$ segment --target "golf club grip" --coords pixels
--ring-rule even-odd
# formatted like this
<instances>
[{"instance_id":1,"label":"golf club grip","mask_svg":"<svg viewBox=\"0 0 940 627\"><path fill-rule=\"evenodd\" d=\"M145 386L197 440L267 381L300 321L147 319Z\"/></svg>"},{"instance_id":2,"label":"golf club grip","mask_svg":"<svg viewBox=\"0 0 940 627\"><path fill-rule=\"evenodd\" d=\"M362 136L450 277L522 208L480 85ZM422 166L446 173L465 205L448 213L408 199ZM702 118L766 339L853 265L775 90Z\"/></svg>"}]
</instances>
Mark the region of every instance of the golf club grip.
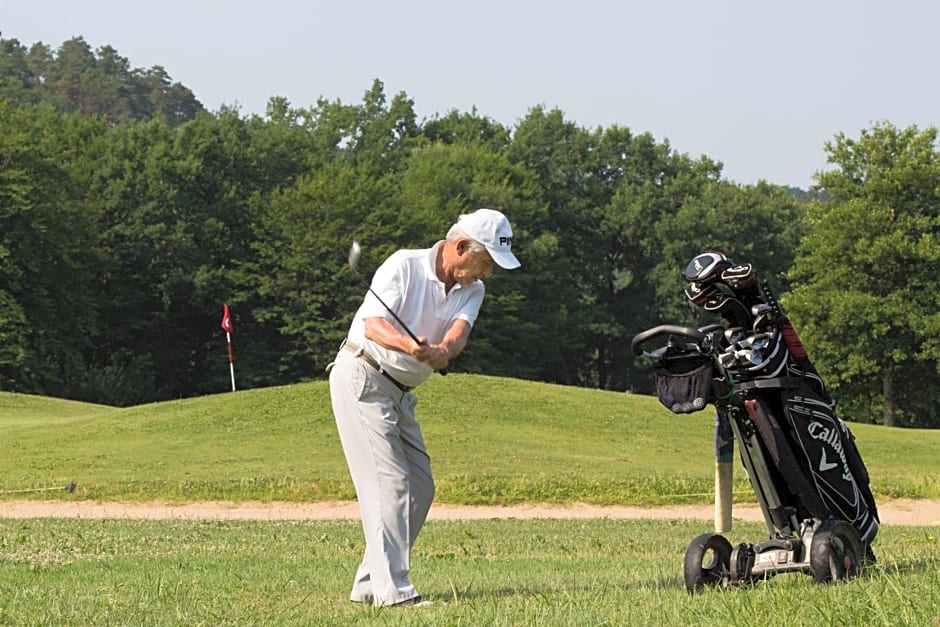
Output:
<instances>
[{"instance_id":1,"label":"golf club grip","mask_svg":"<svg viewBox=\"0 0 940 627\"><path fill-rule=\"evenodd\" d=\"M386 307L395 319L408 334L412 338L415 343L420 345L421 343L419 340L401 320L394 311ZM447 367L438 371L442 376L446 376L448 374Z\"/></svg>"}]
</instances>

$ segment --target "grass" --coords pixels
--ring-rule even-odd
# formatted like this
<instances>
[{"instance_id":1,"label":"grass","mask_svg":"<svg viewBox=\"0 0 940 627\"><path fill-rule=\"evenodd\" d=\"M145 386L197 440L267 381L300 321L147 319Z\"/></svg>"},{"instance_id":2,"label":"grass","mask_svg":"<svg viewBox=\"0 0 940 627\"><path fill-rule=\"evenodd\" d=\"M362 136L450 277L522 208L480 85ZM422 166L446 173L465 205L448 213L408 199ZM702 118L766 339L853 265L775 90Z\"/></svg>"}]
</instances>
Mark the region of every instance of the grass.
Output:
<instances>
[{"instance_id":1,"label":"grass","mask_svg":"<svg viewBox=\"0 0 940 627\"><path fill-rule=\"evenodd\" d=\"M0 392L0 498L72 498L139 501L250 500L303 501L349 499L354 496L331 412L326 382L243 391L121 409ZM534 502L655 505L710 502L713 488L713 414L709 410L686 416L674 416L651 397L473 375L454 374L430 379L419 392L418 412L436 476L438 503L507 504ZM940 431L889 429L874 425L851 424L871 476L875 495L883 497L940 498ZM738 464L734 489L739 500L753 503L753 495ZM69 484L78 484L74 496L57 491L21 492Z\"/></svg>"},{"instance_id":2,"label":"grass","mask_svg":"<svg viewBox=\"0 0 940 627\"><path fill-rule=\"evenodd\" d=\"M936 625L940 619L940 548L935 529L896 527L884 529L878 543L880 562L853 581L828 585L815 584L810 576L793 573L754 585L687 595L682 576L682 557L689 541L703 530L703 523L686 521L542 520L429 521L414 551L412 578L433 606L406 610L363 607L346 601L352 576L361 554L361 531L354 521L290 522L0 520L0 625L323 625L346 624L439 625L751 625L772 623L776 625ZM738 523L731 537L736 542L766 538L762 525Z\"/></svg>"},{"instance_id":3,"label":"grass","mask_svg":"<svg viewBox=\"0 0 940 627\"><path fill-rule=\"evenodd\" d=\"M699 624L704 625L940 625L940 548L937 528L883 526L876 545L880 562L853 581L819 586L808 575L786 574L760 584L690 596L684 590L682 559L689 542L709 525L696 521L543 520L429 521L413 553L412 579L434 606L405 610L365 608L346 601L353 571L362 554L362 532L356 521L169 521L0 518L0 625L623 625ZM326 384L321 382L118 409L0 392L0 501L13 498L186 501L208 499L297 501L353 497L330 410ZM712 413L673 416L652 398L488 377L456 375L433 378L420 392L419 416L435 467L439 503L586 502L600 504L709 503L712 495ZM852 425L878 497L940 498L940 432ZM737 522L728 537L734 544L767 538L762 524ZM739 467L735 478L740 501L755 501ZM23 492L72 482L79 484L75 495L60 491Z\"/></svg>"}]
</instances>

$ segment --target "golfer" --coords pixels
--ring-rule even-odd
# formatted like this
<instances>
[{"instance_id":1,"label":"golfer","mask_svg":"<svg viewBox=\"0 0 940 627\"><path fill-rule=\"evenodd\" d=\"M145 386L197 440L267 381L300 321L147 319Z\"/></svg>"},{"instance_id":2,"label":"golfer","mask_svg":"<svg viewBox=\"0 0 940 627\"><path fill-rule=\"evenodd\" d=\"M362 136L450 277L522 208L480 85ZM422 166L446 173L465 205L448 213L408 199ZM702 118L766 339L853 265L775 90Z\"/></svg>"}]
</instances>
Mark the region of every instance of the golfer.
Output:
<instances>
[{"instance_id":1,"label":"golfer","mask_svg":"<svg viewBox=\"0 0 940 627\"><path fill-rule=\"evenodd\" d=\"M365 538L365 553L352 585L350 600L380 606L421 604L423 600L409 578L410 551L428 513L435 491L428 454L415 415L416 398L412 391L436 371L444 370L465 346L484 297L483 279L490 277L495 264L510 270L521 265L511 251L512 229L505 215L492 209L481 209L460 217L443 239L428 249L396 251L378 268L363 302L356 313L329 375L333 413L357 496ZM407 329L398 324L382 302L395 312Z\"/></svg>"}]
</instances>

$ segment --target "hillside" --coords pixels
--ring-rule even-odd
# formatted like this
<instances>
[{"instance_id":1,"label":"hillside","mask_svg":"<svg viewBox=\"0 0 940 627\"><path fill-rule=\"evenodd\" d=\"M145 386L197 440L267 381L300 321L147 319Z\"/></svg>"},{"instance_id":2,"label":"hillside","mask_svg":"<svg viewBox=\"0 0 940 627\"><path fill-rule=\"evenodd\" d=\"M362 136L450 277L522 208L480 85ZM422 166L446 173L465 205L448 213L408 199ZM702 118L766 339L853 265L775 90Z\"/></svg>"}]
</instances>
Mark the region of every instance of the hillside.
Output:
<instances>
[{"instance_id":1,"label":"hillside","mask_svg":"<svg viewBox=\"0 0 940 627\"><path fill-rule=\"evenodd\" d=\"M228 393L121 409L0 392L0 491L46 488L76 482L76 494L43 493L44 497L140 501L162 500L177 501L314 501L351 499L353 494L329 405L327 383L314 383ZM667 505L710 502L713 488L713 415L710 410L679 417L662 408L655 398L485 376L454 374L431 379L421 390L418 411L438 485L437 502L467 504L569 503L580 502L601 505ZM872 478L873 489L879 497L940 498L939 432L851 424ZM735 491L742 500L753 499L742 469L736 469Z\"/></svg>"}]
</instances>

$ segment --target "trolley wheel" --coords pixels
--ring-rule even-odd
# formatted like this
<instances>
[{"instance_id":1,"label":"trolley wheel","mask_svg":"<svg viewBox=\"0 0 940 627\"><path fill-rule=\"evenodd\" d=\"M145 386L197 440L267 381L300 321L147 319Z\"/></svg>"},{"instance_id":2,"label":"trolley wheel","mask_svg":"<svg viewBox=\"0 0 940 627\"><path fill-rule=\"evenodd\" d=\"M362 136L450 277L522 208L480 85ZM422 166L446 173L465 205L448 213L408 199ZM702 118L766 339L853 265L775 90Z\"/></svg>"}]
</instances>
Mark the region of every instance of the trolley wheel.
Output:
<instances>
[{"instance_id":1,"label":"trolley wheel","mask_svg":"<svg viewBox=\"0 0 940 627\"><path fill-rule=\"evenodd\" d=\"M732 584L737 584L749 581L751 580L755 559L755 552L751 543L742 543L733 548L730 559L730 580Z\"/></svg>"},{"instance_id":2,"label":"trolley wheel","mask_svg":"<svg viewBox=\"0 0 940 627\"><path fill-rule=\"evenodd\" d=\"M687 591L691 594L698 592L709 586L716 586L724 584L728 580L732 547L729 541L722 535L711 533L705 533L695 538L690 544L685 554L684 567L684 575Z\"/></svg>"},{"instance_id":3,"label":"trolley wheel","mask_svg":"<svg viewBox=\"0 0 940 627\"><path fill-rule=\"evenodd\" d=\"M858 575L864 556L861 540L857 529L848 522L830 519L822 523L813 534L810 550L810 567L815 581L822 583L853 578Z\"/></svg>"}]
</instances>

